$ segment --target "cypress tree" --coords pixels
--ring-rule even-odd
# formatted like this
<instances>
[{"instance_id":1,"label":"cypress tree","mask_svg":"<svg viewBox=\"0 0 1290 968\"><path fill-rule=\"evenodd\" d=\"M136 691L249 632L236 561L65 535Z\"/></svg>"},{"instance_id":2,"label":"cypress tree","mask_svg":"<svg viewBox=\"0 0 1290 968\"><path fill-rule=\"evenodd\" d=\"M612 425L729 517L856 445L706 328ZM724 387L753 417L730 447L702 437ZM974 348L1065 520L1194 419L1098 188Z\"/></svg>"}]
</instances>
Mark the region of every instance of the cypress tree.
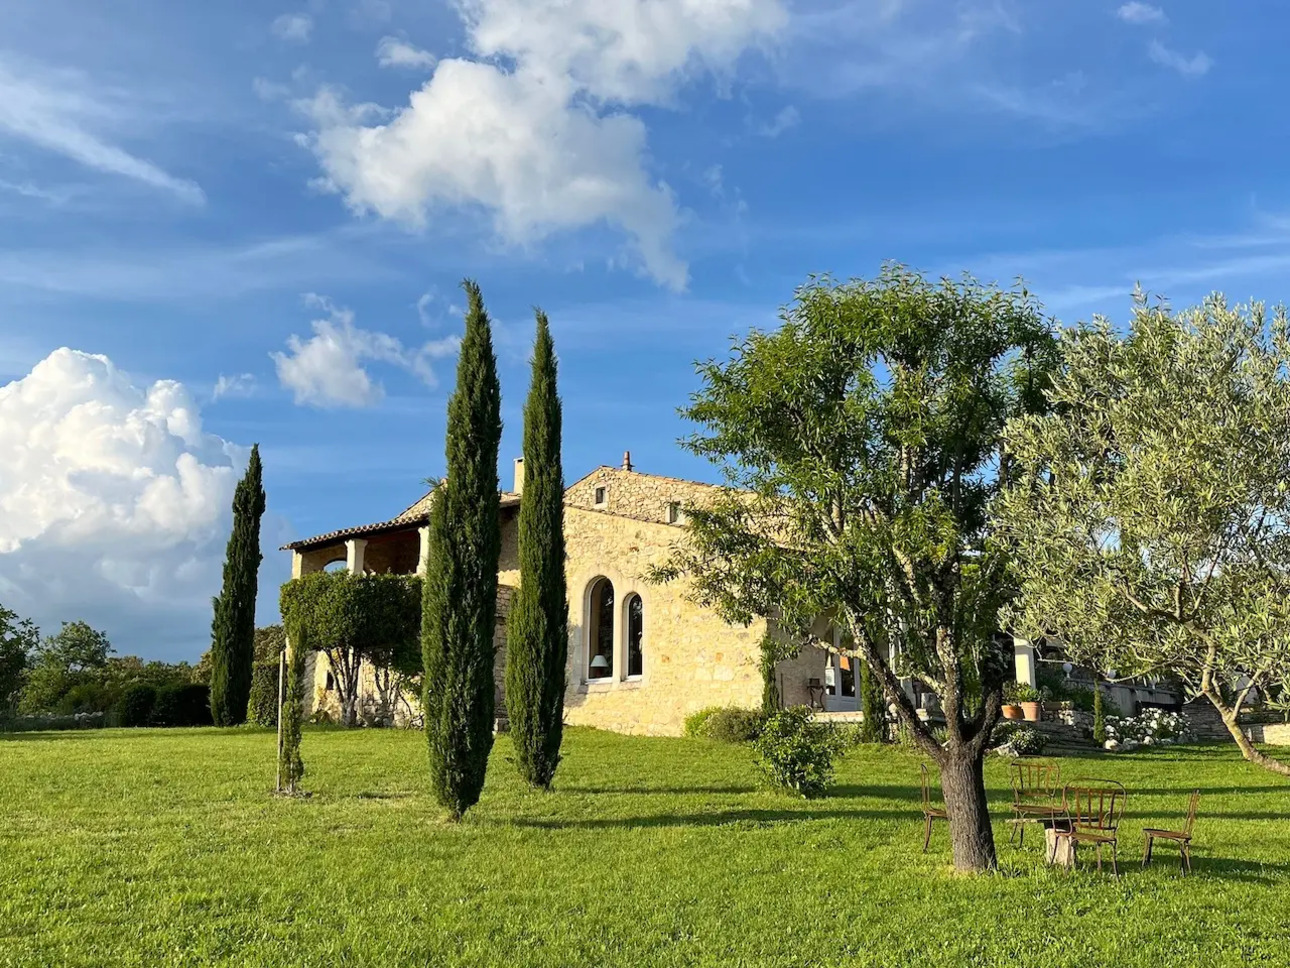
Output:
<instances>
[{"instance_id":1,"label":"cypress tree","mask_svg":"<svg viewBox=\"0 0 1290 968\"><path fill-rule=\"evenodd\" d=\"M523 488L518 520L518 548L522 581L509 616L506 658L506 697L510 729L520 773L532 786L549 789L560 759L567 653L567 593L564 567L563 496L564 491L561 455L562 412L557 383L557 364L547 317L539 309L529 395L524 409Z\"/></svg>"},{"instance_id":2,"label":"cypress tree","mask_svg":"<svg viewBox=\"0 0 1290 968\"><path fill-rule=\"evenodd\" d=\"M212 641L211 706L214 723L219 726L239 725L245 721L253 674L256 602L258 569L262 558L259 542L260 521L266 505L266 496L262 484L262 468L257 445L254 445L245 475L236 487L233 503L233 526L226 550L221 593L213 599Z\"/></svg>"},{"instance_id":3,"label":"cypress tree","mask_svg":"<svg viewBox=\"0 0 1290 968\"><path fill-rule=\"evenodd\" d=\"M431 515L427 572L423 586L422 643L425 677L424 707L432 790L455 821L480 798L493 739L496 593L500 539L497 461L501 433L500 392L489 322L478 285L468 279L462 283L469 300L454 392L449 402L446 438L447 478L438 488Z\"/></svg>"},{"instance_id":4,"label":"cypress tree","mask_svg":"<svg viewBox=\"0 0 1290 968\"><path fill-rule=\"evenodd\" d=\"M861 738L862 742L879 743L886 741L885 721L886 717L886 707L881 686L868 665L861 657L852 660L860 664L860 681L861 707L863 715L861 726Z\"/></svg>"},{"instance_id":5,"label":"cypress tree","mask_svg":"<svg viewBox=\"0 0 1290 968\"><path fill-rule=\"evenodd\" d=\"M279 713L281 725L281 739L279 777L287 793L294 794L299 792L299 784L305 773L305 768L300 752L302 725L305 711L306 661L309 645L307 626L301 622L292 637L291 647L287 651L287 668L283 704Z\"/></svg>"}]
</instances>

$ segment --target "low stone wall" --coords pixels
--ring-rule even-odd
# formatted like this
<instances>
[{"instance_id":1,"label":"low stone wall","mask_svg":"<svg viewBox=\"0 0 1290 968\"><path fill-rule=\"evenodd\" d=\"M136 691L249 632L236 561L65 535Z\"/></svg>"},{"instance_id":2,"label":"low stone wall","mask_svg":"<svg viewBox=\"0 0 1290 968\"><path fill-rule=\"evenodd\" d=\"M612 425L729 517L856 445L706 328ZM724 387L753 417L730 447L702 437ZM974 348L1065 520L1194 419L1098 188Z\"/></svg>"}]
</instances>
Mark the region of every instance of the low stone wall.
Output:
<instances>
[{"instance_id":1,"label":"low stone wall","mask_svg":"<svg viewBox=\"0 0 1290 968\"><path fill-rule=\"evenodd\" d=\"M1290 724L1284 723L1268 723L1266 724L1250 724L1243 727L1244 732L1252 742L1281 746L1290 746Z\"/></svg>"}]
</instances>

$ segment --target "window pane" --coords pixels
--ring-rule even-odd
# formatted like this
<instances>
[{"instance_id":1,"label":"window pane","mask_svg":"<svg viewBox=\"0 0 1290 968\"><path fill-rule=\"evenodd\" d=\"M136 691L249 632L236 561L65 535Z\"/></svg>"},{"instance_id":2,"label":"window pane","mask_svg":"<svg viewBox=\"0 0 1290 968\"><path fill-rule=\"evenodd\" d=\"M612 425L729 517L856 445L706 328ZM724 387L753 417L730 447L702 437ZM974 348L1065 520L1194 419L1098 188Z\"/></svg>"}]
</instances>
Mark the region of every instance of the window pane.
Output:
<instances>
[{"instance_id":1,"label":"window pane","mask_svg":"<svg viewBox=\"0 0 1290 968\"><path fill-rule=\"evenodd\" d=\"M633 595L629 598L627 610L627 676L641 676L643 672L643 604L639 595Z\"/></svg>"},{"instance_id":2,"label":"window pane","mask_svg":"<svg viewBox=\"0 0 1290 968\"><path fill-rule=\"evenodd\" d=\"M588 678L597 679L611 677L613 670L613 636L614 590L611 582L601 577L592 588L588 646Z\"/></svg>"}]
</instances>

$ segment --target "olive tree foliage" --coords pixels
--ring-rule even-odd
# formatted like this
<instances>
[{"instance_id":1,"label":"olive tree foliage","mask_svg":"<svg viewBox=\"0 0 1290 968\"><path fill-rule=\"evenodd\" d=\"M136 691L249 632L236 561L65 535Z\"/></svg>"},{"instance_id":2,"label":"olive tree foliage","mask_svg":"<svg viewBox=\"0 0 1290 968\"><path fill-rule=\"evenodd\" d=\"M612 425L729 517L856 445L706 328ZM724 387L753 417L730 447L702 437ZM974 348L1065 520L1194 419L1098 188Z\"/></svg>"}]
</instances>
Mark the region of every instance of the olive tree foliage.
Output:
<instances>
[{"instance_id":1,"label":"olive tree foliage","mask_svg":"<svg viewBox=\"0 0 1290 968\"><path fill-rule=\"evenodd\" d=\"M1061 333L1064 362L1049 391L1054 412L1017 419L1008 430L1008 447L1022 468L1001 504L1000 528L1010 541L1021 594L1012 608L1012 621L1025 633L1058 637L1074 659L1123 676L1174 674L1214 705L1247 759L1287 775L1290 768L1255 750L1237 726L1241 709L1253 695L1290 676L1290 326L1282 309L1269 315L1261 304L1232 308L1217 294L1198 308L1175 314L1164 304L1149 305L1139 293L1128 334L1118 335L1104 319Z\"/></svg>"},{"instance_id":2,"label":"olive tree foliage","mask_svg":"<svg viewBox=\"0 0 1290 968\"><path fill-rule=\"evenodd\" d=\"M327 656L335 683L342 724L350 727L356 724L359 699L360 674L364 660L373 667L378 687L385 676L391 712L398 682L416 674L419 656L421 579L413 575L353 575L346 572L320 572L293 579L282 586L280 605L285 627L294 633L299 628L306 634L309 649L318 651Z\"/></svg>"},{"instance_id":3,"label":"olive tree foliage","mask_svg":"<svg viewBox=\"0 0 1290 968\"><path fill-rule=\"evenodd\" d=\"M989 541L989 510L1007 469L1000 442L1008 418L1042 408L1046 374L1053 364L1054 344L1050 328L1026 291L983 286L972 280L932 282L892 264L875 281L814 278L798 290L778 329L735 340L730 359L699 365L702 387L682 413L702 428L682 444L722 467L728 486L712 504L687 508L687 535L655 579L688 578L690 596L736 624L764 616L801 642L821 615L842 626L899 716L924 752L940 766L957 868L981 870L997 865L981 770L990 732L1000 713L1001 692L1011 653L995 644L997 613L1007 594L1005 562ZM902 688L901 677L915 678L939 697L949 724L945 746L935 738Z\"/></svg>"}]
</instances>

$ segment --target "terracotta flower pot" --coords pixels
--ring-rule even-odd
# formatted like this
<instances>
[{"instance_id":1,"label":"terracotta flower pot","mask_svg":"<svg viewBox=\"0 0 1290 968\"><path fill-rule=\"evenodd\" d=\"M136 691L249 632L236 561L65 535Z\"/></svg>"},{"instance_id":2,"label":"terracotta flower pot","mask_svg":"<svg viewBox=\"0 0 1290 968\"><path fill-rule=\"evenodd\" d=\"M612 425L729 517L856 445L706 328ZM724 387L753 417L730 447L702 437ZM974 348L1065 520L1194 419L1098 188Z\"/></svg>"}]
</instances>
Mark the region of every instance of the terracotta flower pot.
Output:
<instances>
[{"instance_id":1,"label":"terracotta flower pot","mask_svg":"<svg viewBox=\"0 0 1290 968\"><path fill-rule=\"evenodd\" d=\"M1006 704L1002 706L1002 713L1005 719L1014 720L1021 720L1023 717L1023 710L1019 705Z\"/></svg>"},{"instance_id":2,"label":"terracotta flower pot","mask_svg":"<svg viewBox=\"0 0 1290 968\"><path fill-rule=\"evenodd\" d=\"M1041 702L1022 702L1020 705L1025 720L1031 722L1038 722L1041 718Z\"/></svg>"}]
</instances>

